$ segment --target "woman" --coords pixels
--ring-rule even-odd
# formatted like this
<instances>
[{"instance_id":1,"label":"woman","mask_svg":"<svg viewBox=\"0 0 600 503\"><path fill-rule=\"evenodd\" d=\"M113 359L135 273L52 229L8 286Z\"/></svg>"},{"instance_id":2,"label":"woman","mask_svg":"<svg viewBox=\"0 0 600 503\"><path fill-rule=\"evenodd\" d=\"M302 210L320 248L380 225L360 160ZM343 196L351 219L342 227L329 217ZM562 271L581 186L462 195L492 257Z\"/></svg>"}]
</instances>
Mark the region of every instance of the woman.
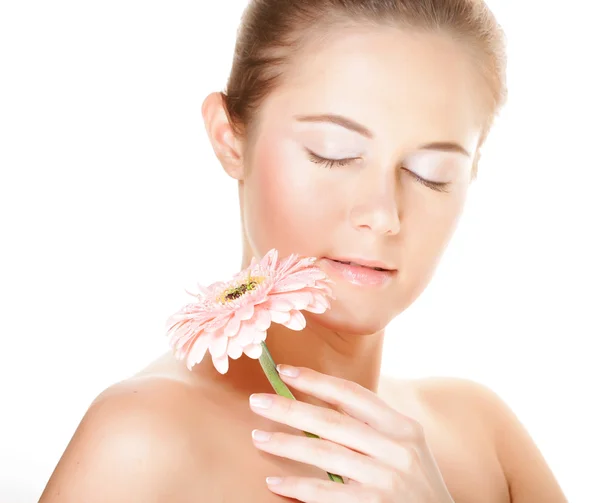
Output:
<instances>
[{"instance_id":1,"label":"woman","mask_svg":"<svg viewBox=\"0 0 600 503\"><path fill-rule=\"evenodd\" d=\"M426 287L461 215L470 182L475 178L480 149L506 96L503 34L484 4L475 0L253 0L244 14L227 91L207 96L202 111L210 141L226 173L238 182L244 245L242 268L274 247L283 256L293 253L315 257L335 282L332 309L321 315L306 314L307 326L300 334L272 324L267 343L275 361L298 368L299 377L285 379L299 401L276 397L256 360L244 357L232 362L227 374L221 376L206 357L190 371L168 353L135 376L103 391L90 407L50 479L41 501L114 502L283 501L282 496L305 502L369 502L438 503L567 501L537 447L509 408L491 390L471 381L456 379L395 380L379 375L385 326L412 303ZM344 476L345 484L329 481L326 471ZM300 430L316 432L322 439L305 438ZM283 477L278 483L265 483L265 476Z\"/></svg>"}]
</instances>

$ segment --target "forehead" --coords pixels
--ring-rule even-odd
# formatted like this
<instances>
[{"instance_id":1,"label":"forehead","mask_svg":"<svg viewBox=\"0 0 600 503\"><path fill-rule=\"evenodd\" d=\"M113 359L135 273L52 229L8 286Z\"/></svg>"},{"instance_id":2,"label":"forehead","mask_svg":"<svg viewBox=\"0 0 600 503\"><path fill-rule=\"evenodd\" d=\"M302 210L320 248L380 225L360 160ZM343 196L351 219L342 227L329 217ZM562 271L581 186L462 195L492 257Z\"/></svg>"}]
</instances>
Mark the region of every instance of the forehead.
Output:
<instances>
[{"instance_id":1,"label":"forehead","mask_svg":"<svg viewBox=\"0 0 600 503\"><path fill-rule=\"evenodd\" d=\"M453 40L445 34L405 32L393 27L351 28L334 28L328 35L308 42L286 68L281 85L265 100L264 118L283 122L296 114L329 113L345 115L367 126L379 138L420 137L476 143L482 119L482 108L476 92L479 81L472 57L463 45Z\"/></svg>"}]
</instances>

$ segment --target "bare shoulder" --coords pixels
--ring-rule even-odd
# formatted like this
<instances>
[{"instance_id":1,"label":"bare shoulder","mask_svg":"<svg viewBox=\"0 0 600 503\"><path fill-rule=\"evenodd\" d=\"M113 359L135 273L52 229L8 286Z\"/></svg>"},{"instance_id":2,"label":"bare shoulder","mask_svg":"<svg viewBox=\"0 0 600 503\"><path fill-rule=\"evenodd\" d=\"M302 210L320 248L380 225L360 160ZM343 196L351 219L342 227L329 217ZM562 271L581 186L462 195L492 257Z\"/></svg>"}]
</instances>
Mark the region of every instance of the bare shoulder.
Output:
<instances>
[{"instance_id":1,"label":"bare shoulder","mask_svg":"<svg viewBox=\"0 0 600 503\"><path fill-rule=\"evenodd\" d=\"M427 423L422 425L437 429L437 425L444 424L444 429L452 428L453 433L469 436L476 444L482 448L494 449L494 428L490 422L495 416L494 409L499 399L493 391L483 385L471 380L452 377L433 377L418 379L399 379L386 377L383 387L385 395L392 405L395 403L400 404L400 410L422 422Z\"/></svg>"},{"instance_id":2,"label":"bare shoulder","mask_svg":"<svg viewBox=\"0 0 600 503\"><path fill-rule=\"evenodd\" d=\"M458 419L463 420L471 417L485 425L488 435L494 434L494 426L499 411L504 405L499 396L490 388L473 380L456 377L429 377L414 381L415 392L419 400L427 406L432 411L438 412L451 419Z\"/></svg>"},{"instance_id":3,"label":"bare shoulder","mask_svg":"<svg viewBox=\"0 0 600 503\"><path fill-rule=\"evenodd\" d=\"M125 380L106 389L90 405L54 471L41 498L41 503L60 502L132 502L192 501L192 495L185 492L198 485L198 472L185 468L203 464L202 454L204 450L190 448L199 442L195 437L202 428L201 416L194 417L196 423L192 426L189 412L186 408L192 395L188 386L175 380L147 376ZM192 476L197 480L192 485Z\"/></svg>"},{"instance_id":4,"label":"bare shoulder","mask_svg":"<svg viewBox=\"0 0 600 503\"><path fill-rule=\"evenodd\" d=\"M454 377L433 377L415 381L414 386L419 399L428 409L440 414L446 419L457 424L466 425L489 439L504 473L511 494L511 502L522 503L533 501L542 501L550 503L567 503L566 498L555 477L533 439L512 409L497 393L487 386L472 380Z\"/></svg>"}]
</instances>

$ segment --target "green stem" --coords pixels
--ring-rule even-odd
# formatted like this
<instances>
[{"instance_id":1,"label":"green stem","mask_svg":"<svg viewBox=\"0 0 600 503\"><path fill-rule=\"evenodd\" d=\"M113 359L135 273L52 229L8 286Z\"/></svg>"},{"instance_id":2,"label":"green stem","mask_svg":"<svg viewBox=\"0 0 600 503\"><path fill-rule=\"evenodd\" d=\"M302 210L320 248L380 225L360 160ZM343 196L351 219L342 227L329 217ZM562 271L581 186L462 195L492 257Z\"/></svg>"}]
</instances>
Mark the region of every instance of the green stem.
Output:
<instances>
[{"instance_id":1,"label":"green stem","mask_svg":"<svg viewBox=\"0 0 600 503\"><path fill-rule=\"evenodd\" d=\"M295 400L295 398L289 389L279 376L275 363L265 343L266 342L261 342L262 348L262 352L259 361L264 372L276 393L281 396ZM327 472L329 479L335 482L344 483L341 476ZM320 437L309 432L303 431L305 435L311 438L320 438Z\"/></svg>"}]
</instances>

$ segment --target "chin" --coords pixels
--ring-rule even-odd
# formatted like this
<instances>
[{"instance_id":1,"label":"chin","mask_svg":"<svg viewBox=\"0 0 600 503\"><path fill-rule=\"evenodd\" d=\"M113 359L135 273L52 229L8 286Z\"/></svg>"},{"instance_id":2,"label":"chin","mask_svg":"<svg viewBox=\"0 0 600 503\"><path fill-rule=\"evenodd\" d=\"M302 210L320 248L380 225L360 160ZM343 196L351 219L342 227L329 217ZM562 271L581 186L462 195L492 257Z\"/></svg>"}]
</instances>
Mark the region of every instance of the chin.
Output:
<instances>
[{"instance_id":1,"label":"chin","mask_svg":"<svg viewBox=\"0 0 600 503\"><path fill-rule=\"evenodd\" d=\"M336 309L335 302L333 300L331 309L322 314L303 313L311 325L318 325L332 331L344 334L361 336L374 334L385 329L394 316L384 313L379 313L372 311L361 316L359 311L350 314L347 310Z\"/></svg>"}]
</instances>

